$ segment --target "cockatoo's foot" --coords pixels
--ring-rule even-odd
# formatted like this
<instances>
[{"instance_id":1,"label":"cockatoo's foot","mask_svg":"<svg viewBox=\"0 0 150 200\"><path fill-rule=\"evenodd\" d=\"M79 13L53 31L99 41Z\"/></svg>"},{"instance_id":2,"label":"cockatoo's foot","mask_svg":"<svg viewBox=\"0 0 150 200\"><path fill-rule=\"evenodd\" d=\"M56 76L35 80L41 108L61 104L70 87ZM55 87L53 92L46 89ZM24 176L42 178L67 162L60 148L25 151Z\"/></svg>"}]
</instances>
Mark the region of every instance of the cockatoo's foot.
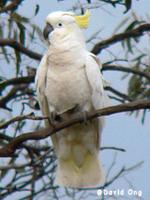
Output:
<instances>
[{"instance_id":1,"label":"cockatoo's foot","mask_svg":"<svg viewBox=\"0 0 150 200\"><path fill-rule=\"evenodd\" d=\"M83 104L82 107L81 106L80 110L83 114L83 120L84 124L88 125L89 122L88 117L88 113L91 109L91 104L89 102L85 102L84 106Z\"/></svg>"},{"instance_id":2,"label":"cockatoo's foot","mask_svg":"<svg viewBox=\"0 0 150 200\"><path fill-rule=\"evenodd\" d=\"M55 127L57 123L61 122L62 120L61 116L56 114L56 112L51 112L49 119L48 117L49 124L53 127Z\"/></svg>"},{"instance_id":3,"label":"cockatoo's foot","mask_svg":"<svg viewBox=\"0 0 150 200\"><path fill-rule=\"evenodd\" d=\"M50 117L49 115L48 121L50 125L50 126L55 127L56 123L57 123L56 119L57 117L56 112L50 112Z\"/></svg>"},{"instance_id":4,"label":"cockatoo's foot","mask_svg":"<svg viewBox=\"0 0 150 200\"><path fill-rule=\"evenodd\" d=\"M51 123L54 123L55 121L56 116L56 112L54 111L53 110L50 114L50 119Z\"/></svg>"},{"instance_id":5,"label":"cockatoo's foot","mask_svg":"<svg viewBox=\"0 0 150 200\"><path fill-rule=\"evenodd\" d=\"M49 105L50 112L49 117L49 124L54 127L56 125L57 121L57 113L55 107L53 105Z\"/></svg>"},{"instance_id":6,"label":"cockatoo's foot","mask_svg":"<svg viewBox=\"0 0 150 200\"><path fill-rule=\"evenodd\" d=\"M88 120L87 115L88 117L88 112L86 111L84 111L82 112L83 116L83 123L86 125L88 125Z\"/></svg>"}]
</instances>

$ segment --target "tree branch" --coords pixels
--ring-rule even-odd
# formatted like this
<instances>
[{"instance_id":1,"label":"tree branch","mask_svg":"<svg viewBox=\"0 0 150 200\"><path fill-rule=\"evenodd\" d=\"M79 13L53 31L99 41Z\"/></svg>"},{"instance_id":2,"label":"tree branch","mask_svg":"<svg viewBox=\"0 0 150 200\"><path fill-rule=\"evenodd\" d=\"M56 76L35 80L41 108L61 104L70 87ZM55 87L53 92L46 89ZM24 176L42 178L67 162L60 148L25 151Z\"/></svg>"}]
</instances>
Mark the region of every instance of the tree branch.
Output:
<instances>
[{"instance_id":1,"label":"tree branch","mask_svg":"<svg viewBox=\"0 0 150 200\"><path fill-rule=\"evenodd\" d=\"M13 154L20 145L24 142L28 140L38 140L43 139L67 127L71 126L75 124L84 122L84 118L82 113L79 114L79 115L72 118L70 120L59 123L54 127L48 127L38 131L26 133L17 137L4 147L0 149L0 157L5 157L12 156ZM105 108L95 111L88 113L87 114L87 120L90 120L94 118L106 115L109 115L117 113L125 112L142 109L149 109L150 107L150 101L146 100L139 100L129 103L127 103L115 106L113 106Z\"/></svg>"},{"instance_id":2,"label":"tree branch","mask_svg":"<svg viewBox=\"0 0 150 200\"><path fill-rule=\"evenodd\" d=\"M0 46L7 46L11 47L16 50L28 56L33 59L38 60L40 61L42 57L42 55L33 51L32 51L25 47L20 43L13 39L0 39Z\"/></svg>"},{"instance_id":3,"label":"tree branch","mask_svg":"<svg viewBox=\"0 0 150 200\"><path fill-rule=\"evenodd\" d=\"M103 71L120 71L134 74L145 77L147 79L148 79L149 82L150 80L150 73L138 70L131 68L121 66L113 65L105 65L104 63L102 70Z\"/></svg>"},{"instance_id":4,"label":"tree branch","mask_svg":"<svg viewBox=\"0 0 150 200\"><path fill-rule=\"evenodd\" d=\"M32 113L25 115L17 116L5 122L1 123L0 124L0 129L2 129L6 128L11 124L19 121L26 120L43 120L48 118L49 117L44 117L40 116L42 117L38 116L39 117L34 116L34 113Z\"/></svg>"},{"instance_id":5,"label":"tree branch","mask_svg":"<svg viewBox=\"0 0 150 200\"><path fill-rule=\"evenodd\" d=\"M7 12L15 9L21 4L22 0L13 0L13 2L4 7L0 8L0 13Z\"/></svg>"},{"instance_id":6,"label":"tree branch","mask_svg":"<svg viewBox=\"0 0 150 200\"><path fill-rule=\"evenodd\" d=\"M17 85L12 88L4 97L0 98L0 108L3 108L8 110L11 111L11 109L7 107L7 103L13 99L17 96L17 92L19 91L23 92L27 88L25 84L19 84L21 85ZM26 93L27 95L27 92Z\"/></svg>"},{"instance_id":7,"label":"tree branch","mask_svg":"<svg viewBox=\"0 0 150 200\"><path fill-rule=\"evenodd\" d=\"M8 101L9 101L15 98L16 94L18 90L18 87L13 87L8 93L8 94L1 98L0 99L0 108L3 108L8 110L11 111L11 109L7 107L7 105Z\"/></svg>"},{"instance_id":8,"label":"tree branch","mask_svg":"<svg viewBox=\"0 0 150 200\"><path fill-rule=\"evenodd\" d=\"M28 83L28 84L34 82L35 76L26 76L24 77L16 77L11 79L5 80L0 82L0 90L5 89L5 87L9 86L10 85L14 85Z\"/></svg>"},{"instance_id":9,"label":"tree branch","mask_svg":"<svg viewBox=\"0 0 150 200\"><path fill-rule=\"evenodd\" d=\"M139 27L126 32L114 35L111 37L98 43L93 47L92 52L93 53L97 55L98 54L104 49L115 43L119 42L123 40L131 38L135 38L143 35L144 32L149 31L150 31L150 23L145 23L147 24L143 24L139 26Z\"/></svg>"}]
</instances>

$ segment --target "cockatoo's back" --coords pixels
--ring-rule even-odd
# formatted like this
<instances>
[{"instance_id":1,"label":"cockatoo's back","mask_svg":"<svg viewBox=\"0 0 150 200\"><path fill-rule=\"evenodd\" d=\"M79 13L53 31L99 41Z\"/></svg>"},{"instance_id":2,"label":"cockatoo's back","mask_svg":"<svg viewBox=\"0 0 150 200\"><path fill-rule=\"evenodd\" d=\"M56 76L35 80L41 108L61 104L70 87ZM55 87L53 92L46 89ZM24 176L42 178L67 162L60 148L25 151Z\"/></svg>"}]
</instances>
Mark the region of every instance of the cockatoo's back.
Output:
<instances>
[{"instance_id":1,"label":"cockatoo's back","mask_svg":"<svg viewBox=\"0 0 150 200\"><path fill-rule=\"evenodd\" d=\"M67 120L81 112L82 112L85 117L85 113L104 107L105 98L103 87L102 74L101 76L99 66L95 57L95 56L88 52L85 47L85 43L83 39L82 33L79 27L84 24L84 28L89 14L75 18L74 14L60 12L49 15L47 19L47 26L44 31L44 35L48 40L50 45L46 54L43 58L37 72L36 80L37 92L41 109L44 115L50 116L51 120L56 115L60 115L61 120ZM100 146L101 134L103 123L103 118L98 119L94 119L87 123L74 125L58 132L52 136L52 139L58 159L58 167L56 177L56 181L59 185L71 187L90 187L98 185L104 181L104 176L101 164L98 158L98 154Z\"/></svg>"}]
</instances>

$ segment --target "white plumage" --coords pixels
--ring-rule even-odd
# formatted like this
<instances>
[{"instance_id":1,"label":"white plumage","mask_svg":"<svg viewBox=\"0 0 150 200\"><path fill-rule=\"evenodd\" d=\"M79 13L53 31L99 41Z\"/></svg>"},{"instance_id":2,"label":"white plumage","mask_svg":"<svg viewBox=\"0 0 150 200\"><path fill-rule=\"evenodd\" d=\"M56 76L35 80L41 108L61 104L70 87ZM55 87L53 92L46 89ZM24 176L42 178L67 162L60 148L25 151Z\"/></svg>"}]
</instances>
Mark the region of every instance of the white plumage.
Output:
<instances>
[{"instance_id":1,"label":"white plumage","mask_svg":"<svg viewBox=\"0 0 150 200\"><path fill-rule=\"evenodd\" d=\"M47 27L44 31L44 36L48 39L49 45L47 53L44 56L37 71L36 80L37 94L43 115L50 116L51 120L56 115L61 115L62 119L68 119L73 115L75 115L79 112L89 112L93 110L103 108L105 104L105 95L103 87L103 80L99 64L97 57L86 50L84 39L80 28L88 17L89 16L77 16L80 18L76 18L74 14L69 12L55 12L47 16ZM52 136L52 140L58 159L58 165L56 177L56 183L63 186L74 187L90 187L95 186L104 182L104 175L101 164L99 161L98 155L100 147L101 135L103 124L103 118L95 119L85 124L77 124L58 132ZM48 126L49 121L46 121L46 125Z\"/></svg>"}]
</instances>

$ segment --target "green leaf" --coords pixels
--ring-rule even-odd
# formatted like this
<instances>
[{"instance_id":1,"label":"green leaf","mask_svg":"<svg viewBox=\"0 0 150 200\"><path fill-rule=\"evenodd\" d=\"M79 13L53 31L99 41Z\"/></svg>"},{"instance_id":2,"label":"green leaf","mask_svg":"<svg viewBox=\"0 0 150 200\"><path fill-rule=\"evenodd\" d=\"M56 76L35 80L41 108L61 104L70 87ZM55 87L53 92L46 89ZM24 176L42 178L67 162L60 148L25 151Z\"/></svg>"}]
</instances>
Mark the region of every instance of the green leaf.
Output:
<instances>
[{"instance_id":1,"label":"green leaf","mask_svg":"<svg viewBox=\"0 0 150 200\"><path fill-rule=\"evenodd\" d=\"M12 34L13 26L13 20L10 18L8 21L8 38L11 38Z\"/></svg>"},{"instance_id":2,"label":"green leaf","mask_svg":"<svg viewBox=\"0 0 150 200\"><path fill-rule=\"evenodd\" d=\"M91 0L87 0L87 1L90 5L91 1Z\"/></svg>"},{"instance_id":3,"label":"green leaf","mask_svg":"<svg viewBox=\"0 0 150 200\"><path fill-rule=\"evenodd\" d=\"M38 13L40 9L40 7L37 3L36 6L34 15L35 17Z\"/></svg>"},{"instance_id":4,"label":"green leaf","mask_svg":"<svg viewBox=\"0 0 150 200\"><path fill-rule=\"evenodd\" d=\"M19 53L16 49L15 51L16 61L16 74L17 76L20 70L21 57L20 52Z\"/></svg>"},{"instance_id":5,"label":"green leaf","mask_svg":"<svg viewBox=\"0 0 150 200\"><path fill-rule=\"evenodd\" d=\"M20 31L19 36L20 41L24 46L25 42L25 26L21 23L20 22L16 22L17 25L19 29L19 33Z\"/></svg>"},{"instance_id":6,"label":"green leaf","mask_svg":"<svg viewBox=\"0 0 150 200\"><path fill-rule=\"evenodd\" d=\"M18 38L18 34L17 30L14 30L14 37L13 35L14 40L16 40L17 42Z\"/></svg>"},{"instance_id":7,"label":"green leaf","mask_svg":"<svg viewBox=\"0 0 150 200\"><path fill-rule=\"evenodd\" d=\"M128 94L132 99L133 97L133 99L138 97L142 92L143 91L142 84L142 79L135 75L133 75L129 81L128 88Z\"/></svg>"},{"instance_id":8,"label":"green leaf","mask_svg":"<svg viewBox=\"0 0 150 200\"><path fill-rule=\"evenodd\" d=\"M127 13L131 8L132 4L132 0L125 0L126 11L123 13Z\"/></svg>"},{"instance_id":9,"label":"green leaf","mask_svg":"<svg viewBox=\"0 0 150 200\"><path fill-rule=\"evenodd\" d=\"M25 121L20 121L18 128L19 131L21 131L21 130L24 126L26 123Z\"/></svg>"},{"instance_id":10,"label":"green leaf","mask_svg":"<svg viewBox=\"0 0 150 200\"><path fill-rule=\"evenodd\" d=\"M6 80L6 78L2 76L0 76L0 82Z\"/></svg>"},{"instance_id":11,"label":"green leaf","mask_svg":"<svg viewBox=\"0 0 150 200\"><path fill-rule=\"evenodd\" d=\"M125 48L125 44L129 52L133 54L133 46L132 41L135 41L137 44L139 41L139 37L135 37L137 38L132 38L124 39L126 40L122 41L122 43L121 43L123 48ZM136 25L143 23L143 21L133 20L135 21L132 21L124 31L125 32L132 30Z\"/></svg>"},{"instance_id":12,"label":"green leaf","mask_svg":"<svg viewBox=\"0 0 150 200\"><path fill-rule=\"evenodd\" d=\"M19 15L21 14L16 13L12 13L11 16L12 19L17 22L22 23L29 23L30 22L29 18Z\"/></svg>"},{"instance_id":13,"label":"green leaf","mask_svg":"<svg viewBox=\"0 0 150 200\"><path fill-rule=\"evenodd\" d=\"M140 62L142 58L146 56L146 54L144 53L134 58L132 61L136 61Z\"/></svg>"},{"instance_id":14,"label":"green leaf","mask_svg":"<svg viewBox=\"0 0 150 200\"><path fill-rule=\"evenodd\" d=\"M31 41L34 39L35 33L38 35L41 40L43 40L43 35L42 31L39 26L35 25L36 24L31 24L32 30L31 34L30 32L29 35L31 39Z\"/></svg>"},{"instance_id":15,"label":"green leaf","mask_svg":"<svg viewBox=\"0 0 150 200\"><path fill-rule=\"evenodd\" d=\"M0 180L1 182L3 178L7 175L8 171L9 170L2 170L1 173Z\"/></svg>"},{"instance_id":16,"label":"green leaf","mask_svg":"<svg viewBox=\"0 0 150 200\"><path fill-rule=\"evenodd\" d=\"M7 50L6 49L8 48L2 47L1 46L2 52L3 54L7 63L11 63L10 62L9 58L7 54Z\"/></svg>"},{"instance_id":17,"label":"green leaf","mask_svg":"<svg viewBox=\"0 0 150 200\"><path fill-rule=\"evenodd\" d=\"M0 36L2 39L3 35L3 29L1 25L0 26Z\"/></svg>"},{"instance_id":18,"label":"green leaf","mask_svg":"<svg viewBox=\"0 0 150 200\"><path fill-rule=\"evenodd\" d=\"M132 51L133 47L131 43L131 39L127 39L126 42L127 47L129 52L133 54L133 49Z\"/></svg>"},{"instance_id":19,"label":"green leaf","mask_svg":"<svg viewBox=\"0 0 150 200\"><path fill-rule=\"evenodd\" d=\"M134 21L129 24L129 26L125 29L125 33L126 32L133 29L136 25L140 24L140 21L136 20L134 20Z\"/></svg>"},{"instance_id":20,"label":"green leaf","mask_svg":"<svg viewBox=\"0 0 150 200\"><path fill-rule=\"evenodd\" d=\"M147 110L146 109L144 110L143 111L142 119L141 120L142 124L144 124L146 115Z\"/></svg>"}]
</instances>

